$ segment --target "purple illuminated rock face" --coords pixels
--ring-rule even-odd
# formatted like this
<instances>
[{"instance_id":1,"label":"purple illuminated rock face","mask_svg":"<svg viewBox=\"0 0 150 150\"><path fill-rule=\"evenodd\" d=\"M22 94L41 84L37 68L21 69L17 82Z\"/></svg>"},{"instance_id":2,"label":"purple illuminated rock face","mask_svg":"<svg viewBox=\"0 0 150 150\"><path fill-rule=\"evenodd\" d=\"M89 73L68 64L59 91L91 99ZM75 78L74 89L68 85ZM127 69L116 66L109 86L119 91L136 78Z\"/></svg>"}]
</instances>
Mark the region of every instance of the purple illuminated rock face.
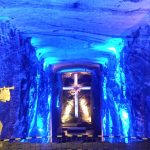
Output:
<instances>
[{"instance_id":1,"label":"purple illuminated rock face","mask_svg":"<svg viewBox=\"0 0 150 150\"><path fill-rule=\"evenodd\" d=\"M134 32L129 36L127 38L127 45L125 49L124 48L125 55L124 60L126 65L125 69L126 73L126 77L127 81L126 80L127 86L127 96L130 101L131 105L132 114L133 130L133 134L139 136L150 136L150 85L150 36L150 26L148 25L144 25L140 27Z\"/></svg>"}]
</instances>

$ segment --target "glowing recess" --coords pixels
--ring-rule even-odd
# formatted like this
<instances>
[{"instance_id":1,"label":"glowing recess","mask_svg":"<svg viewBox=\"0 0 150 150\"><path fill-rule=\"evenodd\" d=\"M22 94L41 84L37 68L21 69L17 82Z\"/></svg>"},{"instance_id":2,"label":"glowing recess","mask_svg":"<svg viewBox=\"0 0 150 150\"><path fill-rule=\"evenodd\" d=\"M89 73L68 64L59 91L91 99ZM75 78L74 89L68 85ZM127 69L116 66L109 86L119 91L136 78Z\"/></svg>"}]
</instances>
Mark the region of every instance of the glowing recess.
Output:
<instances>
[{"instance_id":1,"label":"glowing recess","mask_svg":"<svg viewBox=\"0 0 150 150\"><path fill-rule=\"evenodd\" d=\"M89 90L92 88L87 86L88 87L82 87L82 86L78 84L78 75L76 72L74 75L74 85L70 87L63 87L63 90L74 90L75 95L74 93L75 103L75 117L78 118L79 112L78 111L79 101L78 96L78 92L81 90Z\"/></svg>"},{"instance_id":2,"label":"glowing recess","mask_svg":"<svg viewBox=\"0 0 150 150\"><path fill-rule=\"evenodd\" d=\"M111 39L110 39L103 43L99 44L94 44L92 47L93 50L95 50L108 53L112 53L113 54L118 58L120 53L124 46L124 42L123 39L119 38L113 38Z\"/></svg>"}]
</instances>

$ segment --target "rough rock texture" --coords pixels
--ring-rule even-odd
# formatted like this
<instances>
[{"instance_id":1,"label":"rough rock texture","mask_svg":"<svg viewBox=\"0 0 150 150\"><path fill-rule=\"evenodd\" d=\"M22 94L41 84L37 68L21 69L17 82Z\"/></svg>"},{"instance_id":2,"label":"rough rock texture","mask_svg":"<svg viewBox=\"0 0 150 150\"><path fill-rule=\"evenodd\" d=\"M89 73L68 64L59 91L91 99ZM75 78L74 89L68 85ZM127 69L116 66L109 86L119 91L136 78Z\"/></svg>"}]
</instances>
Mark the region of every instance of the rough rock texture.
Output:
<instances>
[{"instance_id":1,"label":"rough rock texture","mask_svg":"<svg viewBox=\"0 0 150 150\"><path fill-rule=\"evenodd\" d=\"M37 72L36 77L32 76L32 81L29 88L29 98L28 96L29 105L27 119L28 117L27 123L28 121L28 126L27 135L25 136L35 137L39 136L46 137L50 135L51 131L51 124L50 120L51 114L51 105L52 81L52 77L49 69L49 72L45 71L44 73L43 69L43 64L39 62L38 64L38 68ZM42 142L49 142L49 138L44 138L43 137ZM39 142L41 141L40 139ZM36 140L37 142L37 139Z\"/></svg>"},{"instance_id":2,"label":"rough rock texture","mask_svg":"<svg viewBox=\"0 0 150 150\"><path fill-rule=\"evenodd\" d=\"M0 118L4 126L2 133L2 137L21 136L45 136L50 135L51 124L50 120L51 114L51 96L55 97L55 90L53 93L52 87L59 84L53 82L53 68L56 63L64 63L80 62L97 63L103 65L103 69L102 74L103 78L101 83L103 87L102 109L103 131L104 135L121 135L128 136L132 135L145 136L150 135L150 130L149 113L150 108L149 75L148 71L149 67L150 32L149 25L142 26L128 37L126 37L127 30L132 27L139 26L140 22L145 22L149 23L150 19L150 9L149 0L110 0L106 1L100 0L87 1L81 0L63 0L59 2L55 0L43 0L39 1L35 0L13 0L0 1L0 8L1 16L7 16L11 18L17 29L11 26L5 17L0 17L0 54L1 58L0 63L0 87L15 85L15 90L11 91L12 97L11 101L6 103L0 102ZM117 39L122 39L125 37L127 45L122 53L119 47L120 42L116 43ZM17 30L20 29L23 33L23 35ZM32 39L24 37L26 36L32 37ZM34 50L31 44L36 47Z\"/></svg>"},{"instance_id":3,"label":"rough rock texture","mask_svg":"<svg viewBox=\"0 0 150 150\"><path fill-rule=\"evenodd\" d=\"M133 125L133 134L137 136L150 136L150 70L149 72L150 64L150 26L148 25L143 25L140 27L135 31L131 33L131 35L127 37L127 45L125 49L124 50L125 72L127 80L126 82L127 88L127 96L130 100L132 111L133 119L132 117Z\"/></svg>"},{"instance_id":4,"label":"rough rock texture","mask_svg":"<svg viewBox=\"0 0 150 150\"><path fill-rule=\"evenodd\" d=\"M56 0L39 0L41 1L33 0L14 0L12 1L8 0L0 1L0 16L7 16L13 19L13 21L18 29L19 29L26 34L41 35L66 35L70 36L75 35L73 36L80 35L93 36L95 37L100 34L108 36L119 36L123 33L130 28L135 26L143 21L150 22L150 16L149 11L150 9L149 0L106 0L108 1L100 0L60 0L62 1Z\"/></svg>"},{"instance_id":5,"label":"rough rock texture","mask_svg":"<svg viewBox=\"0 0 150 150\"><path fill-rule=\"evenodd\" d=\"M24 137L30 136L34 137L39 136L48 136L50 133L50 103L51 85L52 79L50 78L48 73L43 71L43 62L38 62L35 53L35 49L31 46L30 42L30 38L23 37L19 31L10 24L9 19L3 17L3 20L0 20L0 54L1 58L0 63L0 87L9 87L14 85L15 89L11 91L11 101L4 103L0 101L0 120L3 124L3 128L1 138L5 138ZM43 141L47 142L47 139Z\"/></svg>"},{"instance_id":6,"label":"rough rock texture","mask_svg":"<svg viewBox=\"0 0 150 150\"><path fill-rule=\"evenodd\" d=\"M54 56L50 57L49 48L43 55L42 53L44 49L40 49L36 54L34 50L30 44L30 38L23 38L20 33L16 30L7 22L3 22L1 25L2 36L1 45L1 56L3 57L1 65L1 86L9 86L14 85L15 89L12 93L12 101L5 103L6 107L5 108L1 102L2 107L0 116L3 124L4 128L2 132L2 137L6 137L6 134L8 137L33 136L31 137L40 136L47 136L51 134L51 119L52 115L51 104L55 105L56 101L59 96L57 90L52 91L54 86L60 88L60 84L54 81L53 67L55 67L55 65L51 63L53 57ZM129 136L129 127L131 118L130 111L129 103L125 96L123 92L125 82L123 77L124 73L122 71L121 60L119 52L115 55L110 51L104 50L117 40L113 40L113 42L107 42L102 46L96 50L93 50L91 46L87 51L82 50L79 54L78 50L74 51L74 55L73 59L70 51L67 42L64 47L59 48L60 45L58 44L58 51L52 53L57 59L62 61L62 56L65 56L63 60L68 63L77 62L75 61L80 60L81 65L84 62L95 63L97 59L99 64L103 65L102 76L102 82L99 81L95 82L100 84L103 91L102 97L98 99L102 105L102 110L98 110L102 113L102 118L103 122L98 122L98 124L102 124L103 132L104 135L120 135ZM49 57L48 66L44 67L45 59ZM6 117L6 112L10 112L4 120L2 117L4 114ZM43 139L43 142L48 142L49 139ZM75 48L75 49L80 48L78 44ZM72 44L75 44L74 39ZM68 48L68 52L67 53L66 48ZM38 56L38 62L36 57L36 56ZM83 47L83 44L79 45ZM16 59L12 59L13 56Z\"/></svg>"},{"instance_id":7,"label":"rough rock texture","mask_svg":"<svg viewBox=\"0 0 150 150\"><path fill-rule=\"evenodd\" d=\"M1 101L1 107L2 107L0 116L4 127L2 133L2 137L6 137L6 134L8 137L33 136L31 137L40 136L45 136L50 135L51 125L50 126L51 108L51 98L53 95L53 103L55 103L58 96L57 91L51 91L53 86L61 86L53 81L53 71L51 65L44 70L44 63L42 58L38 63L34 50L29 43L30 43L30 38L23 38L19 32L9 24L9 21L4 20L1 24L1 54L0 54L2 58L0 67L1 69L1 87L6 86L15 86L15 90L10 92L12 93L11 101L4 104ZM105 120L103 127L105 136L110 134L117 135L127 135L128 128L126 131L122 125L124 120L121 120L122 114L119 114L122 109L128 112L128 108L122 107L124 103L123 97L121 97L121 86L118 85L122 82L117 81L116 74L120 76L120 72L117 69L121 67L118 63L119 59L116 59L114 55L111 53L103 51L104 52L92 52L98 54L100 58L105 56L108 60L108 63L102 59L100 63L107 68L102 71L103 77L107 78L105 90L107 98L99 100L104 104L102 108L103 114L102 118ZM83 59L80 58L80 53L75 53L74 61L80 59L80 63L84 62L85 60L89 60L86 54L82 56ZM71 57L65 57L67 63L71 62ZM95 59L91 59L90 62L93 63ZM62 50L60 57L64 55ZM95 54L90 56L94 58ZM103 84L99 80L99 84ZM6 112L9 112L7 116L6 116ZM1 116L5 115L5 119ZM128 121L128 117L124 122ZM58 52L54 54L57 56Z\"/></svg>"},{"instance_id":8,"label":"rough rock texture","mask_svg":"<svg viewBox=\"0 0 150 150\"><path fill-rule=\"evenodd\" d=\"M140 2L142 0L123 0L126 1L136 2Z\"/></svg>"},{"instance_id":9,"label":"rough rock texture","mask_svg":"<svg viewBox=\"0 0 150 150\"><path fill-rule=\"evenodd\" d=\"M33 49L29 43L30 39L28 38L23 38L18 30L11 25L7 18L0 20L0 54L1 58L0 63L0 87L8 87L13 86L16 88L13 90L11 90L11 101L9 102L4 103L0 102L0 119L2 122L3 126L2 137L4 137L23 136L22 132L25 136L27 128L27 122L26 124L27 118L26 118L28 111L28 107L29 107L28 103L29 91L30 84L30 80L32 84L32 77L33 79L36 73L36 66L34 61L36 60L34 57L34 53ZM21 128L18 127L22 124Z\"/></svg>"}]
</instances>

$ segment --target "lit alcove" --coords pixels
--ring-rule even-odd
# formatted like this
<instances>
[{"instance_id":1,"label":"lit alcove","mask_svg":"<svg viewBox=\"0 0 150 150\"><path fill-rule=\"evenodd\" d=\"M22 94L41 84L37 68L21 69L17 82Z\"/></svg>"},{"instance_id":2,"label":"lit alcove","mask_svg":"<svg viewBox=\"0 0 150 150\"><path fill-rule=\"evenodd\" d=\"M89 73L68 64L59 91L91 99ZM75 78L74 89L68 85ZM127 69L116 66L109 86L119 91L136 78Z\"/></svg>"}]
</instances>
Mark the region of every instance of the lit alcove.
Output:
<instances>
[{"instance_id":1,"label":"lit alcove","mask_svg":"<svg viewBox=\"0 0 150 150\"><path fill-rule=\"evenodd\" d=\"M57 135L59 134L67 136L68 135L75 135L79 134L86 135L92 134L93 135L97 134L101 134L102 127L101 126L102 121L101 114L101 104L102 106L101 99L102 92L101 81L101 71L102 67L98 64L93 64L86 63L82 64L73 64L55 65L54 68L55 68L53 73L54 85L52 91L52 123L51 121L52 127L52 134L53 140L55 140Z\"/></svg>"},{"instance_id":2,"label":"lit alcove","mask_svg":"<svg viewBox=\"0 0 150 150\"><path fill-rule=\"evenodd\" d=\"M102 135L106 137L109 135L119 135L128 136L129 132L130 120L130 107L128 99L126 97L126 81L124 69L124 62L120 59L124 56L121 56L124 45L124 41L119 38L115 38L109 39L102 43L96 43L91 45L87 48L83 47L85 43L82 41L68 38L70 39L63 40L61 48L56 48L60 44L56 43L56 47L49 47L38 48L36 52L36 56L41 63L41 67L40 74L38 74L37 78L39 82L42 81L42 85L38 84L40 90L42 94L39 99L40 106L34 107L38 110L39 108L44 111L42 104L46 107L46 114L39 111L34 111L37 115L42 124L37 127L41 129L46 132L41 132L37 131L39 135L43 135L47 134L51 136L50 140L55 141L57 136L59 135L75 134L74 132L80 134L86 134L91 133L93 135L97 134ZM86 86L91 88L84 91L90 93L89 108L90 110L91 122L83 121L82 117L83 113L79 111L82 109L79 104L77 109L75 109L75 92L77 96L78 104L81 101L79 95L85 90L80 90L80 86L78 87L74 86L75 82L75 78L78 79L82 72L87 74L88 72L91 77L91 83L87 84ZM76 89L72 89L70 96L72 101L72 105L71 112L67 114L73 118L64 123L62 118L63 118L67 104L71 102L64 97L70 97L64 92L68 93L69 89L66 88L73 86ZM65 85L65 80L64 75L69 76L67 75L71 74L71 84ZM32 43L34 46L38 45L38 40L32 38ZM29 121L30 128L37 130L36 126L33 128L32 124ZM34 132L31 130L28 135L31 136ZM105 141L113 141L108 138L104 138ZM54 41L53 37L47 40L50 41ZM75 114L75 110L78 115L76 120ZM78 81L79 85L84 83ZM58 42L61 39L54 39ZM68 123L72 124L72 126L66 124ZM73 128L73 123L76 125ZM79 45L76 47L72 45ZM44 91L40 89L46 89ZM47 126L44 125L47 123ZM81 86L83 88L85 86Z\"/></svg>"}]
</instances>

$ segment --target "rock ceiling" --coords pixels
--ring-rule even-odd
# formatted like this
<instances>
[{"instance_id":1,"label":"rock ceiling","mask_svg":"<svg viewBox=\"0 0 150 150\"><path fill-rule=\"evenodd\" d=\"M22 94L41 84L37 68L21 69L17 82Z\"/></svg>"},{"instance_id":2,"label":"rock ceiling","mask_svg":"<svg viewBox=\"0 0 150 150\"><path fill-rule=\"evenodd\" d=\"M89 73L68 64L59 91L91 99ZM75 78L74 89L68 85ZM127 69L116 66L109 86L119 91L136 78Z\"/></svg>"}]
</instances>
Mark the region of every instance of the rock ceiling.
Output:
<instances>
[{"instance_id":1,"label":"rock ceiling","mask_svg":"<svg viewBox=\"0 0 150 150\"><path fill-rule=\"evenodd\" d=\"M62 36L66 38L71 38L89 41L100 41L106 38L111 37L121 37L125 35L132 29L137 27L142 24L149 23L150 21L150 0L88 0L31 0L0 0L0 16L5 17L9 17L16 27L27 36L38 37L45 39L41 42L42 46L46 46L48 41L50 37L58 38Z\"/></svg>"}]
</instances>

